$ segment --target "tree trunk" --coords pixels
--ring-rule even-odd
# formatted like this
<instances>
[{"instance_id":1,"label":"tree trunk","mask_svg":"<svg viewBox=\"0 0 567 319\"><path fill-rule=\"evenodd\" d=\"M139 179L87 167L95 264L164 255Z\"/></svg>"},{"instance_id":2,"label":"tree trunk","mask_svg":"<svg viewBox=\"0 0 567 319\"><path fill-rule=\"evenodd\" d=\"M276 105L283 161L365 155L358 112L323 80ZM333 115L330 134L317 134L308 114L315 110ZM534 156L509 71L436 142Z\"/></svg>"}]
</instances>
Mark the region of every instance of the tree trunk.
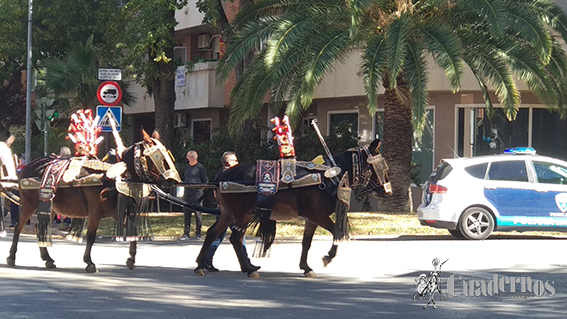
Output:
<instances>
[{"instance_id":1,"label":"tree trunk","mask_svg":"<svg viewBox=\"0 0 567 319\"><path fill-rule=\"evenodd\" d=\"M164 61L158 63L159 76L152 86L155 109L155 129L159 132L161 141L167 149L171 150L174 146L174 108L175 104L174 71L174 62L165 63ZM173 44L171 47L165 50L166 57L173 57ZM170 31L173 38L174 29L172 27ZM170 11L171 16L174 17L175 11ZM148 132L146 133L150 134L153 132Z\"/></svg>"},{"instance_id":2,"label":"tree trunk","mask_svg":"<svg viewBox=\"0 0 567 319\"><path fill-rule=\"evenodd\" d=\"M384 118L383 155L387 162L389 169L388 173L392 186L393 194L380 200L379 210L387 212L408 212L412 211L411 191L411 168L412 148L411 146L413 134L412 115L411 107L400 99L395 89L390 89L385 82L384 105L385 105ZM407 87L398 80L397 91L407 90Z\"/></svg>"}]
</instances>

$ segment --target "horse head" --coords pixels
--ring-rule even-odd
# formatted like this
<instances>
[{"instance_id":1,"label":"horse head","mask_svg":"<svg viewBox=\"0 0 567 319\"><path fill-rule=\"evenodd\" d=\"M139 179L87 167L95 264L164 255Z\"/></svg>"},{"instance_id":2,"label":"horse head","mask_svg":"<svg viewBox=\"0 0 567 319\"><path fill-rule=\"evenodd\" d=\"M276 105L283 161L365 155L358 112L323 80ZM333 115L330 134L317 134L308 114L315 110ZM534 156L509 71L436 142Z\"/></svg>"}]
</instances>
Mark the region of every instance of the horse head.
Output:
<instances>
[{"instance_id":1,"label":"horse head","mask_svg":"<svg viewBox=\"0 0 567 319\"><path fill-rule=\"evenodd\" d=\"M181 179L174 165L175 159L169 150L157 139L151 137L142 129L143 140L126 149L122 157L127 166L128 170L132 176L133 180L150 183L160 184L164 186L170 186L175 183L180 183Z\"/></svg>"},{"instance_id":2,"label":"horse head","mask_svg":"<svg viewBox=\"0 0 567 319\"><path fill-rule=\"evenodd\" d=\"M348 169L352 176L350 178L351 186L361 188L361 192L368 194L374 197L383 197L392 193L391 187L387 173L388 168L385 160L379 152L380 140L376 139L368 146L349 149L347 153L351 156L352 169Z\"/></svg>"}]
</instances>

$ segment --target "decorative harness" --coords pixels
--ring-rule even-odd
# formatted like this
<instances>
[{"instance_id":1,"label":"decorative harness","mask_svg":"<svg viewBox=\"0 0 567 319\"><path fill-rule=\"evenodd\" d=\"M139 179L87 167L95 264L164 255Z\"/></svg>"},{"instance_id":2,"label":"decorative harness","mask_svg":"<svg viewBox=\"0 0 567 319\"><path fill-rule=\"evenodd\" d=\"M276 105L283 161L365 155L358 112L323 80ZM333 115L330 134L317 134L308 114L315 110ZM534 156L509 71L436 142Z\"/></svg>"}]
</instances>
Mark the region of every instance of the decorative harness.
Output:
<instances>
[{"instance_id":1,"label":"decorative harness","mask_svg":"<svg viewBox=\"0 0 567 319\"><path fill-rule=\"evenodd\" d=\"M152 182L156 182L161 176L165 179L173 179L179 182L182 182L174 165L174 158L170 151L165 148L158 140L152 138L154 145L150 145L144 141L136 143L134 146L134 168L137 175L142 179ZM159 175L149 170L147 157L151 161L158 171ZM166 162L168 167L164 166L164 161Z\"/></svg>"},{"instance_id":2,"label":"decorative harness","mask_svg":"<svg viewBox=\"0 0 567 319\"><path fill-rule=\"evenodd\" d=\"M388 167L386 162L380 153L374 156L369 152L367 145L363 147L354 148L347 150L352 152L353 188L358 187L362 188L362 193L368 193L373 195L380 186L384 187L384 191L388 194L392 193L391 185L387 173ZM378 182L371 179L373 172L372 169L377 176ZM364 153L367 157L366 161L368 165L362 164Z\"/></svg>"}]
</instances>

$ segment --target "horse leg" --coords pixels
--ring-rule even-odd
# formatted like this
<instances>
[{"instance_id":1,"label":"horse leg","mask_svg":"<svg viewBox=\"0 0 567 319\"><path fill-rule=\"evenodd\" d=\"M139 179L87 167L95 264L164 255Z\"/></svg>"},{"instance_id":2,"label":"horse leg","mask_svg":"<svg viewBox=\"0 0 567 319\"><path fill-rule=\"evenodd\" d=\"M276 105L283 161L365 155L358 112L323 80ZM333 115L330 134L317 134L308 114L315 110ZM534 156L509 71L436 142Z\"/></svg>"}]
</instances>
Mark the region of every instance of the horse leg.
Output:
<instances>
[{"instance_id":1,"label":"horse leg","mask_svg":"<svg viewBox=\"0 0 567 319\"><path fill-rule=\"evenodd\" d=\"M45 263L46 268L56 268L55 262L54 261L50 256L48 252L47 247L39 247L41 259L46 262ZM54 220L52 219L57 215L52 211L51 211L50 222Z\"/></svg>"},{"instance_id":2,"label":"horse leg","mask_svg":"<svg viewBox=\"0 0 567 319\"><path fill-rule=\"evenodd\" d=\"M204 276L205 274L204 270L207 259L206 257L213 242L215 240L227 229L232 220L228 218L221 216L208 230L202 247L198 256L196 260L197 264L197 268L194 269L194 273L198 276Z\"/></svg>"},{"instance_id":3,"label":"horse leg","mask_svg":"<svg viewBox=\"0 0 567 319\"><path fill-rule=\"evenodd\" d=\"M17 248L18 243L21 232L27 222L31 216L37 210L37 205L33 209L33 205L22 205L19 218L16 223L14 230L13 239L9 254L6 261L8 266L15 267L15 263Z\"/></svg>"},{"instance_id":4,"label":"horse leg","mask_svg":"<svg viewBox=\"0 0 567 319\"><path fill-rule=\"evenodd\" d=\"M328 217L326 217L318 221L318 224L306 220L305 232L307 232L308 222L315 225L312 230L311 237L309 240L309 245L307 249L308 250L310 246L312 240L313 234L316 228L317 224L322 227L328 231L334 236L334 222ZM323 263L325 267L331 262L336 255L338 246L334 241L332 246L327 255L323 257ZM305 251L305 264L307 257L307 251ZM304 232L304 242L305 240L305 234Z\"/></svg>"},{"instance_id":5,"label":"horse leg","mask_svg":"<svg viewBox=\"0 0 567 319\"><path fill-rule=\"evenodd\" d=\"M242 243L243 241L244 233L240 231L233 231L230 238L230 241L234 249L241 267L241 271L247 273L249 277L254 278L260 278L257 272L260 268L260 266L256 266L251 264L250 260L248 257L247 252L244 248Z\"/></svg>"},{"instance_id":6,"label":"horse leg","mask_svg":"<svg viewBox=\"0 0 567 319\"><path fill-rule=\"evenodd\" d=\"M46 268L56 268L55 262L54 261L50 256L48 252L47 247L40 247L40 255L43 261L45 261L45 264Z\"/></svg>"},{"instance_id":7,"label":"horse leg","mask_svg":"<svg viewBox=\"0 0 567 319\"><path fill-rule=\"evenodd\" d=\"M87 237L85 253L84 252L83 260L87 265L86 269L87 273L93 273L97 271L96 266L92 261L91 256L91 251L94 244L96 238L96 234L99 222L100 222L100 218L89 218L88 222Z\"/></svg>"},{"instance_id":8,"label":"horse leg","mask_svg":"<svg viewBox=\"0 0 567 319\"><path fill-rule=\"evenodd\" d=\"M312 240L317 226L318 225L308 220L305 220L305 224L303 237L302 242L302 249L299 267L304 271L304 276L307 277L316 277L316 276L312 269L308 266L307 261L308 252L311 246Z\"/></svg>"},{"instance_id":9,"label":"horse leg","mask_svg":"<svg viewBox=\"0 0 567 319\"><path fill-rule=\"evenodd\" d=\"M137 252L137 241L132 241L131 243L130 241L130 246L129 251L130 257L127 259L126 264L128 268L128 269L133 270L134 268L135 261L135 257Z\"/></svg>"}]
</instances>

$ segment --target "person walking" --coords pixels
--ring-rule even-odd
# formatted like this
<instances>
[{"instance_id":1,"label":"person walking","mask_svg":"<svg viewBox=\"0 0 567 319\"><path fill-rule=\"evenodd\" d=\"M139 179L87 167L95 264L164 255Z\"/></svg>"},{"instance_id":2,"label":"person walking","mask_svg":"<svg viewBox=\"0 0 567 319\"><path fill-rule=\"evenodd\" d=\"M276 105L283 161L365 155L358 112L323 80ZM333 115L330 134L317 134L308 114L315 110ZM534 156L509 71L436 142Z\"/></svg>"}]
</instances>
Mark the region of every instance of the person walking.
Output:
<instances>
[{"instance_id":1,"label":"person walking","mask_svg":"<svg viewBox=\"0 0 567 319\"><path fill-rule=\"evenodd\" d=\"M187 153L186 158L188 164L184 176L184 183L207 183L208 181L205 167L200 163L198 161L198 155L196 151L192 150ZM184 232L181 238L183 240L190 238L191 218L193 213L195 214L196 224L196 239L201 239L202 217L202 213L198 211L184 207ZM203 189L186 187L184 190L184 200L190 204L198 204L199 199L203 196Z\"/></svg>"},{"instance_id":2,"label":"person walking","mask_svg":"<svg viewBox=\"0 0 567 319\"><path fill-rule=\"evenodd\" d=\"M214 255L219 246L224 239L226 235L227 230L225 229L215 241L214 240L207 254L205 263L204 268L209 271L214 272L218 272L219 270L212 263ZM220 174L226 170L238 164L238 160L235 153L231 151L226 151L228 152L224 152L221 158L221 162L223 166L222 170L215 176L215 182L219 182ZM243 234L242 249L247 257L246 242L246 238ZM229 227L232 232L238 232L235 225L234 221ZM251 265L256 268L256 270L260 269L260 266ZM218 220L219 216L217 214L216 219ZM215 198L217 197L215 190Z\"/></svg>"}]
</instances>

